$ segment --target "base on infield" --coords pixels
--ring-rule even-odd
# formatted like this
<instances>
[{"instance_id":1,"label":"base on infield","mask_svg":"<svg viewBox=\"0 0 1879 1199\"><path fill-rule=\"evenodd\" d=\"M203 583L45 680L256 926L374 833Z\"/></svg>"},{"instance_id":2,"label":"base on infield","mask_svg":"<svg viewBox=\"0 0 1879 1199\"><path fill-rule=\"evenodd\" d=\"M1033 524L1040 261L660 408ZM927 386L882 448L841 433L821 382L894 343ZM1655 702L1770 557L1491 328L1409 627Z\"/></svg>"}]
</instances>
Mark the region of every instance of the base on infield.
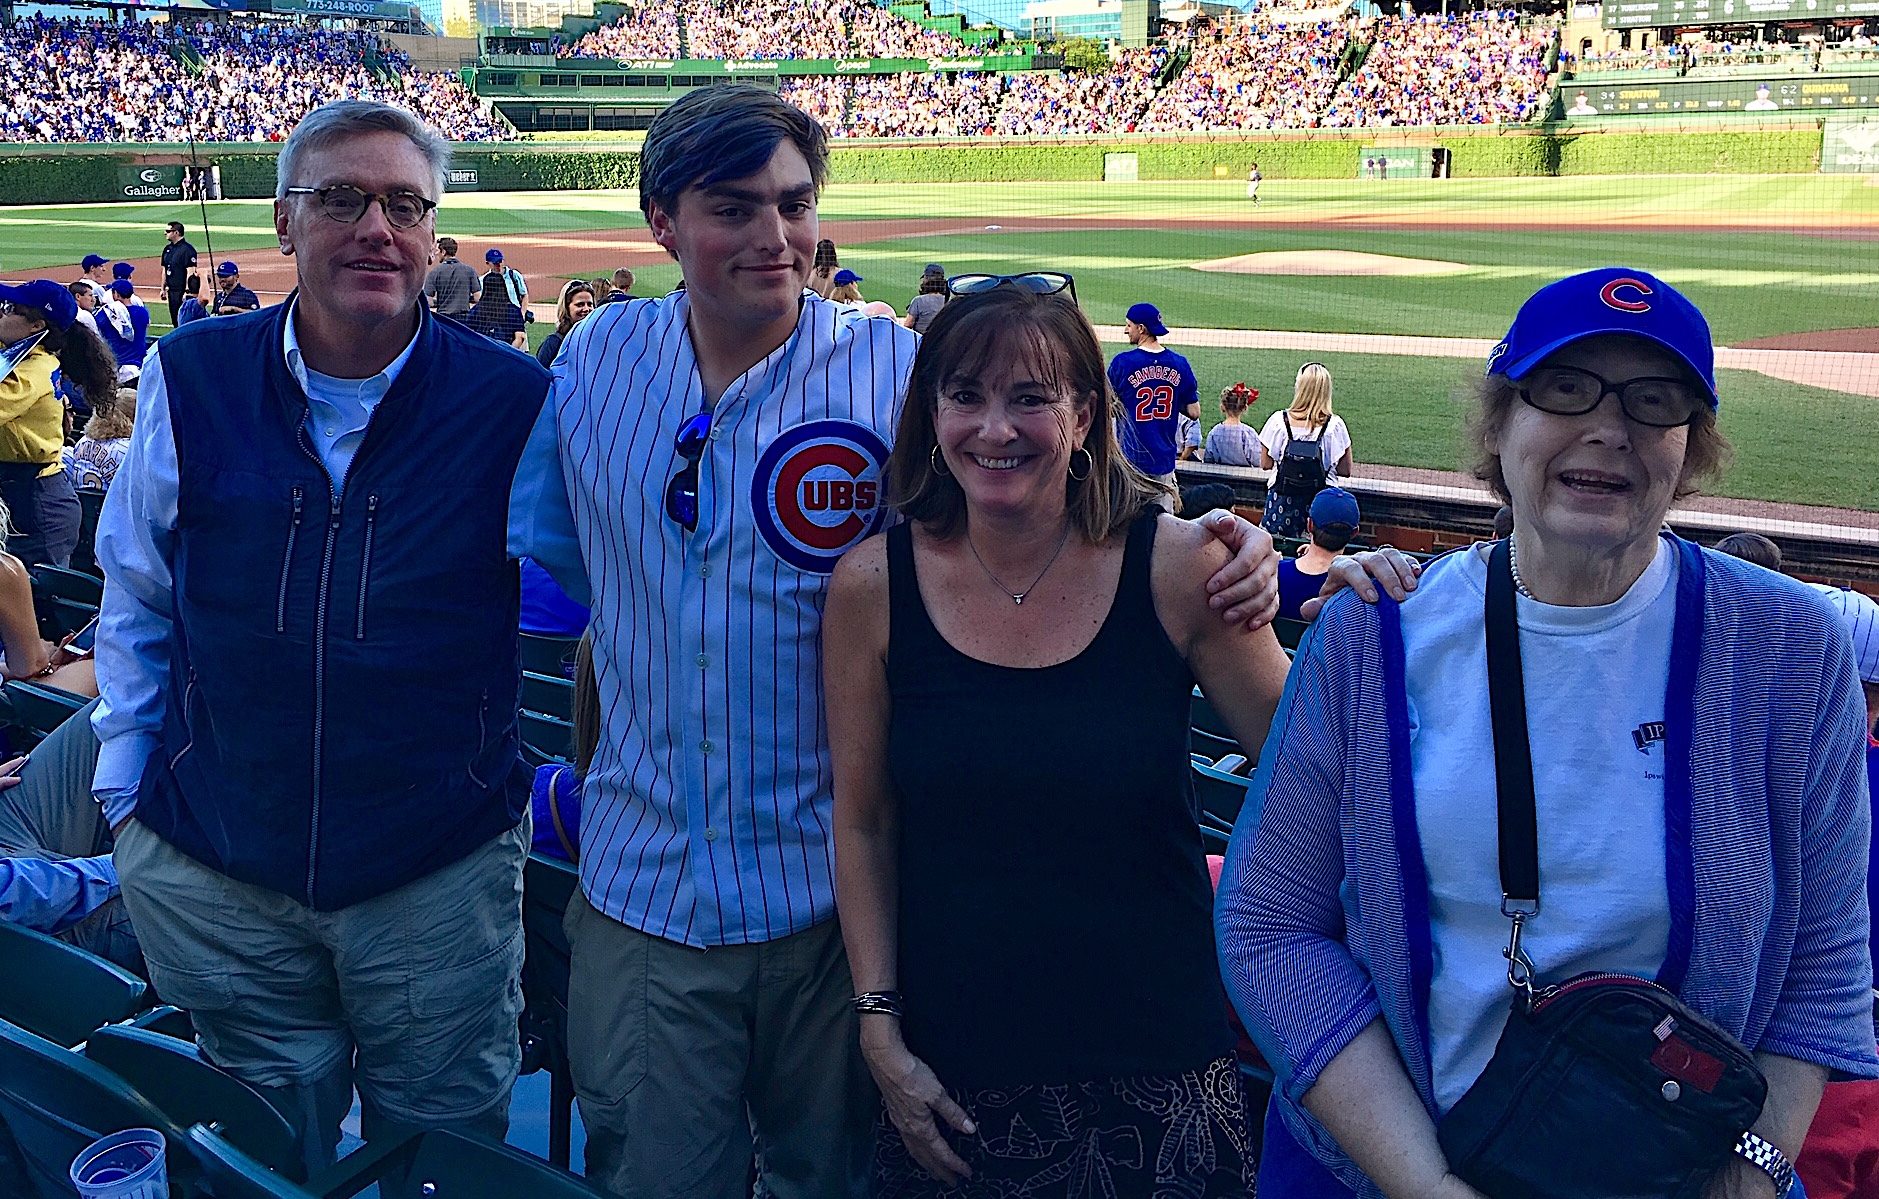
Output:
<instances>
[{"instance_id":1,"label":"base on infield","mask_svg":"<svg viewBox=\"0 0 1879 1199\"><path fill-rule=\"evenodd\" d=\"M1414 258L1340 250L1303 250L1254 253L1188 264L1192 269L1213 273L1307 276L1379 276L1402 277L1460 274L1472 269L1466 264L1442 260Z\"/></svg>"}]
</instances>

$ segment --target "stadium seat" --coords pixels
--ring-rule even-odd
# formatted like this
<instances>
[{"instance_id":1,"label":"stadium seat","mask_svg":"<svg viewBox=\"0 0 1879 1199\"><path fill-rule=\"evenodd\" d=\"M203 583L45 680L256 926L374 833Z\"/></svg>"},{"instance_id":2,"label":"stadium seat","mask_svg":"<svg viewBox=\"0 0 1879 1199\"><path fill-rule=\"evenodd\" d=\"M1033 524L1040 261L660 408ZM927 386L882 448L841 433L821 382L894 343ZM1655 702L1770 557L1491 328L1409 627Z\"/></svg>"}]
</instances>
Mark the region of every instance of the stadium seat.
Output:
<instances>
[{"instance_id":1,"label":"stadium seat","mask_svg":"<svg viewBox=\"0 0 1879 1199\"><path fill-rule=\"evenodd\" d=\"M198 1125L185 1133L185 1145L215 1199L337 1199L357 1195L376 1183L382 1199L403 1199L407 1196L429 1199L602 1199L602 1194L571 1174L508 1147L480 1138L440 1130L369 1143L302 1187L274 1173L235 1146L215 1128Z\"/></svg>"},{"instance_id":2,"label":"stadium seat","mask_svg":"<svg viewBox=\"0 0 1879 1199\"><path fill-rule=\"evenodd\" d=\"M1197 760L1191 763L1196 798L1203 828L1211 827L1231 832L1243 811L1247 800L1249 779Z\"/></svg>"},{"instance_id":3,"label":"stadium seat","mask_svg":"<svg viewBox=\"0 0 1879 1199\"><path fill-rule=\"evenodd\" d=\"M95 554L95 535L106 492L102 490L81 487L77 491L81 509L81 519L78 543L73 552L71 559L73 570L102 578Z\"/></svg>"},{"instance_id":4,"label":"stadium seat","mask_svg":"<svg viewBox=\"0 0 1879 1199\"><path fill-rule=\"evenodd\" d=\"M1219 735L1192 726L1189 731L1189 756L1225 771L1234 772L1249 769L1251 761L1237 742L1226 736Z\"/></svg>"},{"instance_id":5,"label":"stadium seat","mask_svg":"<svg viewBox=\"0 0 1879 1199\"><path fill-rule=\"evenodd\" d=\"M572 725L570 721L523 709L519 714L520 732L524 759L533 768L549 762L571 762L573 757Z\"/></svg>"},{"instance_id":6,"label":"stadium seat","mask_svg":"<svg viewBox=\"0 0 1879 1199\"><path fill-rule=\"evenodd\" d=\"M15 732L10 743L17 749L31 749L91 701L83 697L54 688L13 679L0 686L0 723Z\"/></svg>"},{"instance_id":7,"label":"stadium seat","mask_svg":"<svg viewBox=\"0 0 1879 1199\"><path fill-rule=\"evenodd\" d=\"M551 1091L548 1161L565 1168L570 1162L574 1092L567 1059L566 1038L571 950L562 926L565 914L579 887L578 870L567 863L532 854L525 867L523 913L526 948L522 979L525 1006L522 1019L523 1073L545 1070L550 1073Z\"/></svg>"},{"instance_id":8,"label":"stadium seat","mask_svg":"<svg viewBox=\"0 0 1879 1199\"><path fill-rule=\"evenodd\" d=\"M1276 618L1273 622L1273 629L1281 647L1289 651L1295 651L1310 623L1306 621L1283 618Z\"/></svg>"},{"instance_id":9,"label":"stadium seat","mask_svg":"<svg viewBox=\"0 0 1879 1199\"><path fill-rule=\"evenodd\" d=\"M103 581L92 575L47 564L29 565L29 572L35 591L84 604L94 609L102 603Z\"/></svg>"},{"instance_id":10,"label":"stadium seat","mask_svg":"<svg viewBox=\"0 0 1879 1199\"><path fill-rule=\"evenodd\" d=\"M172 1196L189 1196L195 1173L184 1131L130 1086L97 1063L0 1020L0 1123L9 1135L31 1195L41 1199L71 1199L74 1193L67 1175L74 1158L100 1137L131 1128L151 1128L165 1136Z\"/></svg>"},{"instance_id":11,"label":"stadium seat","mask_svg":"<svg viewBox=\"0 0 1879 1199\"><path fill-rule=\"evenodd\" d=\"M0 921L0 1019L64 1047L81 1044L103 1025L128 1019L144 1008L148 988L144 981L97 956L59 940L15 924Z\"/></svg>"},{"instance_id":12,"label":"stadium seat","mask_svg":"<svg viewBox=\"0 0 1879 1199\"><path fill-rule=\"evenodd\" d=\"M232 1142L273 1169L298 1182L306 1176L296 1132L265 1097L244 1082L210 1063L195 1044L145 1029L117 1026L100 1027L85 1046L85 1057L112 1072L179 1126L213 1122Z\"/></svg>"},{"instance_id":13,"label":"stadium seat","mask_svg":"<svg viewBox=\"0 0 1879 1199\"><path fill-rule=\"evenodd\" d=\"M531 672L524 672L521 693L521 709L550 716L563 720L571 720L573 701L573 683L568 679L558 675L550 676Z\"/></svg>"},{"instance_id":14,"label":"stadium seat","mask_svg":"<svg viewBox=\"0 0 1879 1199\"><path fill-rule=\"evenodd\" d=\"M523 633L519 635L521 664L524 672L569 679L573 678L575 654L578 644L578 638L562 638Z\"/></svg>"}]
</instances>

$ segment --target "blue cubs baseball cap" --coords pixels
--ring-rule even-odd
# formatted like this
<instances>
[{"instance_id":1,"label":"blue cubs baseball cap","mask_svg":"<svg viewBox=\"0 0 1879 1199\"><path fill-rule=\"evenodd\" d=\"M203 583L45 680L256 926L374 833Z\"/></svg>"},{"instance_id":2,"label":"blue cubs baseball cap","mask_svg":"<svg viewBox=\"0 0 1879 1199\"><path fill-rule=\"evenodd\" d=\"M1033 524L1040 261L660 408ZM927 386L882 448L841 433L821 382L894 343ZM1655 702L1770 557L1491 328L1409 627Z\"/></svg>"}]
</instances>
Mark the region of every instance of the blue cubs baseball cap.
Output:
<instances>
[{"instance_id":1,"label":"blue cubs baseball cap","mask_svg":"<svg viewBox=\"0 0 1879 1199\"><path fill-rule=\"evenodd\" d=\"M1167 326L1163 323L1158 308L1154 305L1146 302L1133 305L1127 310L1127 320L1142 325L1153 335L1158 337L1164 335L1168 332Z\"/></svg>"},{"instance_id":2,"label":"blue cubs baseball cap","mask_svg":"<svg viewBox=\"0 0 1879 1199\"><path fill-rule=\"evenodd\" d=\"M114 278L119 280L128 279L134 273L135 267L130 263L121 261L113 264L112 271Z\"/></svg>"},{"instance_id":3,"label":"blue cubs baseball cap","mask_svg":"<svg viewBox=\"0 0 1879 1199\"><path fill-rule=\"evenodd\" d=\"M102 256L92 253L86 255L81 262L81 270L88 271L106 264L108 260Z\"/></svg>"},{"instance_id":4,"label":"blue cubs baseball cap","mask_svg":"<svg viewBox=\"0 0 1879 1199\"><path fill-rule=\"evenodd\" d=\"M38 313L49 326L61 330L68 329L76 319L77 305L69 289L64 285L48 279L38 279L16 286L0 285L0 300Z\"/></svg>"},{"instance_id":5,"label":"blue cubs baseball cap","mask_svg":"<svg viewBox=\"0 0 1879 1199\"><path fill-rule=\"evenodd\" d=\"M1658 344L1681 360L1706 389L1712 411L1718 404L1714 370L1714 349L1708 322L1690 299L1653 275L1632 268L1608 267L1573 275L1544 286L1522 305L1505 337L1489 353L1486 373L1519 381L1550 355L1585 338L1613 334L1637 336Z\"/></svg>"},{"instance_id":6,"label":"blue cubs baseball cap","mask_svg":"<svg viewBox=\"0 0 1879 1199\"><path fill-rule=\"evenodd\" d=\"M865 278L850 269L844 268L837 271L833 278L833 283L838 286L861 283Z\"/></svg>"},{"instance_id":7,"label":"blue cubs baseball cap","mask_svg":"<svg viewBox=\"0 0 1879 1199\"><path fill-rule=\"evenodd\" d=\"M225 278L239 275L239 267L233 260L221 262L216 269L216 276Z\"/></svg>"},{"instance_id":8,"label":"blue cubs baseball cap","mask_svg":"<svg viewBox=\"0 0 1879 1199\"><path fill-rule=\"evenodd\" d=\"M118 278L110 285L109 289L118 296L125 297L131 296L134 292L134 286L128 278Z\"/></svg>"},{"instance_id":9,"label":"blue cubs baseball cap","mask_svg":"<svg viewBox=\"0 0 1879 1199\"><path fill-rule=\"evenodd\" d=\"M1309 507L1309 519L1320 529L1332 526L1345 526L1353 529L1361 523L1360 506L1352 493L1341 488L1329 487L1320 491L1313 499Z\"/></svg>"},{"instance_id":10,"label":"blue cubs baseball cap","mask_svg":"<svg viewBox=\"0 0 1879 1199\"><path fill-rule=\"evenodd\" d=\"M499 263L503 261L504 257L501 249L491 248L486 252L485 259L487 263Z\"/></svg>"}]
</instances>

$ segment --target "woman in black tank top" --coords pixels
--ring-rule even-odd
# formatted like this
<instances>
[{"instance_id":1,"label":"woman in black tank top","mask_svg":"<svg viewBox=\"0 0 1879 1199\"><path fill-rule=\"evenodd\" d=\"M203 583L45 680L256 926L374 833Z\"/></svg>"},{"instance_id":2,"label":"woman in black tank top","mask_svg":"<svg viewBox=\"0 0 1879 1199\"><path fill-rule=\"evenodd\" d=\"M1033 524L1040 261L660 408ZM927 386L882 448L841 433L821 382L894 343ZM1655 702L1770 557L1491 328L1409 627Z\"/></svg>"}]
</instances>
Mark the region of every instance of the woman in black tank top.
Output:
<instances>
[{"instance_id":1,"label":"woman in black tank top","mask_svg":"<svg viewBox=\"0 0 1879 1199\"><path fill-rule=\"evenodd\" d=\"M875 1168L879 1196L1069 1194L1100 1175L1123 1197L1246 1195L1255 1166L1213 943L1210 886L1198 831L1186 747L1190 694L1197 676L1243 745L1262 743L1288 664L1271 633L1226 624L1209 611L1204 583L1228 554L1206 531L1156 512L1157 485L1130 468L1115 446L1101 352L1089 323L1070 298L1005 285L948 303L920 347L888 474L906 524L860 546L838 564L824 619L825 694L835 769L835 832L839 907L859 1002L863 1054L885 1098Z\"/></svg>"}]
</instances>

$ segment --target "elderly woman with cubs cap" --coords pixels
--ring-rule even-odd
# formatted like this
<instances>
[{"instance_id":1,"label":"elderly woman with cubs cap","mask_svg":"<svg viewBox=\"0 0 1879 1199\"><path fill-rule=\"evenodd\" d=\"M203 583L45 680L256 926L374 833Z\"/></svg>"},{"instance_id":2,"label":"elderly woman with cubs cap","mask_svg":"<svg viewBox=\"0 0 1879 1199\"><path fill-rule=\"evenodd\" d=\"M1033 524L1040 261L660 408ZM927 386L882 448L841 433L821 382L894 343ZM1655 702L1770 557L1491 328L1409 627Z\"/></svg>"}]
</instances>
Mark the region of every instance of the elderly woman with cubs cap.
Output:
<instances>
[{"instance_id":1,"label":"elderly woman with cubs cap","mask_svg":"<svg viewBox=\"0 0 1879 1199\"><path fill-rule=\"evenodd\" d=\"M108 407L114 400L116 367L102 341L77 320L77 305L66 285L42 278L17 286L0 286L0 406L0 495L10 516L12 533L5 548L24 562L67 565L78 538L81 508L71 481L60 464L64 438L64 407L53 378L55 372L93 408Z\"/></svg>"},{"instance_id":2,"label":"elderly woman with cubs cap","mask_svg":"<svg viewBox=\"0 0 1879 1199\"><path fill-rule=\"evenodd\" d=\"M1864 885L1869 821L1861 758L1863 709L1848 638L1820 597L1804 586L1664 533L1668 507L1724 461L1709 328L1698 309L1670 286L1640 270L1604 269L1553 282L1528 300L1489 359L1471 427L1480 475L1514 510L1512 537L1439 557L1402 604L1332 599L1301 647L1250 793L1259 821L1241 822L1228 855L1216 913L1223 971L1234 1003L1277 1074L1258 1182L1264 1194L1476 1197L1444 1154L1437 1127L1482 1075L1510 1018L1508 935L1498 854L1497 777L1485 634L1490 591L1513 609L1524 690L1542 902L1520 942L1539 988L1591 970L1656 981L1752 1052L1769 1089L1745 1156L1720 1156L1706 1196L1772 1196L1802 1141L1830 1071L1877 1077Z\"/></svg>"}]
</instances>

